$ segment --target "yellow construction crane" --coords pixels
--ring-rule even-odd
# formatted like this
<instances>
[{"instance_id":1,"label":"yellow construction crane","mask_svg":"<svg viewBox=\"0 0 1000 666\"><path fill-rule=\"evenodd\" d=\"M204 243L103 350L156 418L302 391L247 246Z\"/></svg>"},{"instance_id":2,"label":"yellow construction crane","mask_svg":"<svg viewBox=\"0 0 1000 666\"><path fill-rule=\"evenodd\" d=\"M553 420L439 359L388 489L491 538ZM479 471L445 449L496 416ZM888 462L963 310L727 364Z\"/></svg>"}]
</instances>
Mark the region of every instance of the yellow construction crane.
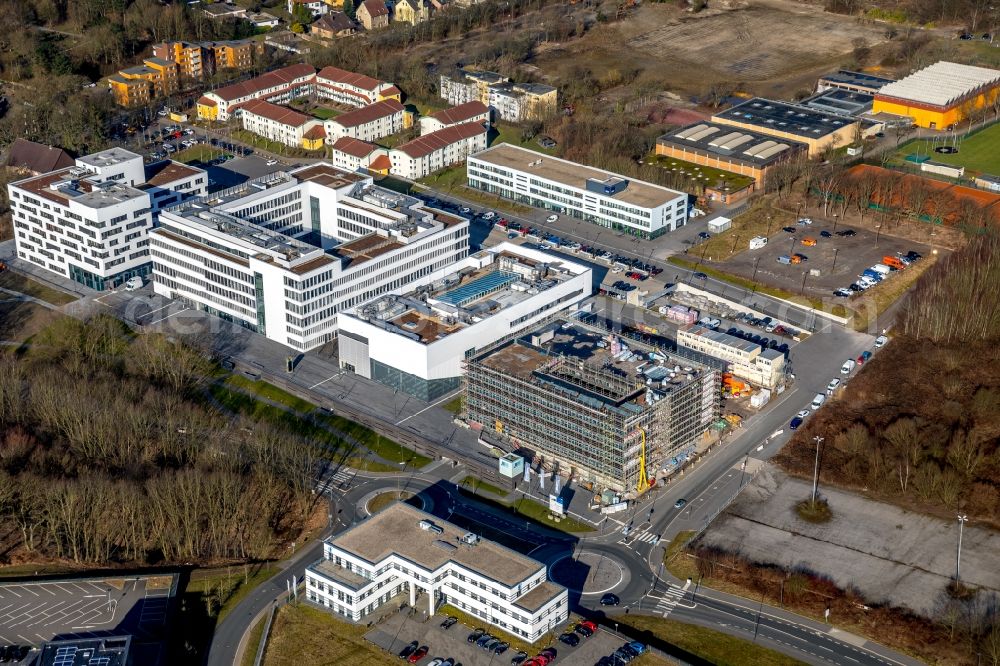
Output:
<instances>
[{"instance_id":1,"label":"yellow construction crane","mask_svg":"<svg viewBox=\"0 0 1000 666\"><path fill-rule=\"evenodd\" d=\"M641 442L639 464L639 478L636 490L640 494L649 489L648 477L646 471L646 434L644 428L640 428Z\"/></svg>"}]
</instances>

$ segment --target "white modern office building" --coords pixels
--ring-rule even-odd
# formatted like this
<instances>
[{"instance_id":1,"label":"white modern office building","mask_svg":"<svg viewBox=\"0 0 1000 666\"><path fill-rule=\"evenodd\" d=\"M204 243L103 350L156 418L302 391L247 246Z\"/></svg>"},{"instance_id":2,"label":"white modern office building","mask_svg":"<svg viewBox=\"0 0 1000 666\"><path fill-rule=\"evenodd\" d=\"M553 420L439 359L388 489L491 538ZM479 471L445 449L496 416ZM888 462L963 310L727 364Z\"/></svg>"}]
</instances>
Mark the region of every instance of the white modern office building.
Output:
<instances>
[{"instance_id":1,"label":"white modern office building","mask_svg":"<svg viewBox=\"0 0 1000 666\"><path fill-rule=\"evenodd\" d=\"M591 271L588 267L512 243L505 242L481 251L445 268L429 282L404 295L387 294L340 316L339 358L342 367L367 378L373 379L426 401L434 400L460 387L463 362L473 354L495 344L508 340L541 321L575 305L592 294Z\"/></svg>"},{"instance_id":2,"label":"white modern office building","mask_svg":"<svg viewBox=\"0 0 1000 666\"><path fill-rule=\"evenodd\" d=\"M483 623L530 642L536 641L568 619L568 594L566 589L549 581L544 564L403 503L396 503L324 543L323 559L306 568L306 599L352 621L360 621L397 595L407 594L411 607L424 607L432 615L440 604L449 604L481 619Z\"/></svg>"},{"instance_id":3,"label":"white modern office building","mask_svg":"<svg viewBox=\"0 0 1000 666\"><path fill-rule=\"evenodd\" d=\"M162 212L159 226L151 233L155 291L166 296L185 299L196 308L237 323L278 342L304 352L334 339L340 313L388 292L405 291L468 254L469 221L424 206L420 200L372 185L372 178L320 163L289 172L278 172L205 197L196 198Z\"/></svg>"},{"instance_id":4,"label":"white modern office building","mask_svg":"<svg viewBox=\"0 0 1000 666\"><path fill-rule=\"evenodd\" d=\"M160 210L187 197L204 194L207 190L207 177L204 171L175 162L166 161L144 166L142 156L119 148L114 148L76 159L74 166L14 182L8 185L17 257L97 290L112 288L137 275L144 276L150 272L149 233Z\"/></svg>"},{"instance_id":5,"label":"white modern office building","mask_svg":"<svg viewBox=\"0 0 1000 666\"><path fill-rule=\"evenodd\" d=\"M684 225L687 219L688 195L684 193L533 151L503 143L470 156L467 163L468 184L472 187L525 204L582 219L607 228L645 238L653 238Z\"/></svg>"}]
</instances>

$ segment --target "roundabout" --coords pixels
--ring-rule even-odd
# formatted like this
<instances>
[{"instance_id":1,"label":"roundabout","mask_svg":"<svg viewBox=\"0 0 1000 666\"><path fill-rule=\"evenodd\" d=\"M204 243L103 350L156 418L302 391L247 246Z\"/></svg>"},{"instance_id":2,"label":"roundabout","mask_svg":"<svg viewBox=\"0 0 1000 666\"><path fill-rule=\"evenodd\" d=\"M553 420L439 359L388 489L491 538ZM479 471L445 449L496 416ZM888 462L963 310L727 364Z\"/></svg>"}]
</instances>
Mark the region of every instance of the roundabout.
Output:
<instances>
[{"instance_id":1,"label":"roundabout","mask_svg":"<svg viewBox=\"0 0 1000 666\"><path fill-rule=\"evenodd\" d=\"M370 493L362 499L365 512L369 515L376 513L395 502L401 500L421 510L427 510L427 503L423 496L417 494L411 491L404 490L400 491L392 490L387 491L383 490L380 490Z\"/></svg>"},{"instance_id":2,"label":"roundabout","mask_svg":"<svg viewBox=\"0 0 1000 666\"><path fill-rule=\"evenodd\" d=\"M565 555L551 564L549 573L552 580L581 595L598 595L627 586L631 578L628 568L617 557L602 552L582 551L575 556Z\"/></svg>"}]
</instances>

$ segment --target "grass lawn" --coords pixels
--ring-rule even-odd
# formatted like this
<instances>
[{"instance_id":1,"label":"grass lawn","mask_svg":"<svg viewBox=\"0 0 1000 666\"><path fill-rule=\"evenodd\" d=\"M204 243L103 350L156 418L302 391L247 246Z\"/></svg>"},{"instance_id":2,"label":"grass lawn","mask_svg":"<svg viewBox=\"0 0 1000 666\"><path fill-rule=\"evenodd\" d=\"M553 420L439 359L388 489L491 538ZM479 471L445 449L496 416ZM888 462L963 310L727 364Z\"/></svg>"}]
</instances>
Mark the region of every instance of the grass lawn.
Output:
<instances>
[{"instance_id":1,"label":"grass lawn","mask_svg":"<svg viewBox=\"0 0 1000 666\"><path fill-rule=\"evenodd\" d=\"M668 643L717 666L795 666L803 663L775 651L720 632L659 617L637 616L620 616L620 627L628 626L633 629L638 640L643 640L643 635L649 637L644 642L654 643L658 641Z\"/></svg>"},{"instance_id":2,"label":"grass lawn","mask_svg":"<svg viewBox=\"0 0 1000 666\"><path fill-rule=\"evenodd\" d=\"M461 481L460 485L469 489L474 493L485 492L490 493L498 497L505 497L509 492L502 489L492 484L483 481L473 476L467 476Z\"/></svg>"},{"instance_id":3,"label":"grass lawn","mask_svg":"<svg viewBox=\"0 0 1000 666\"><path fill-rule=\"evenodd\" d=\"M531 139L523 140L521 134L522 130L518 127L497 123L490 131L488 135L488 145L492 146L502 143L506 143L521 147L541 153L551 155L555 155L555 150L543 148L537 143L537 139L542 136L541 134Z\"/></svg>"},{"instance_id":4,"label":"grass lawn","mask_svg":"<svg viewBox=\"0 0 1000 666\"><path fill-rule=\"evenodd\" d=\"M528 207L518 204L498 196L466 187L467 180L465 163L444 169L419 180L418 182L433 189L454 195L482 206L507 211L518 214L522 214L532 210Z\"/></svg>"},{"instance_id":5,"label":"grass lawn","mask_svg":"<svg viewBox=\"0 0 1000 666\"><path fill-rule=\"evenodd\" d=\"M64 305L77 300L76 296L61 291L47 286L28 277L15 273L10 270L5 270L0 275L0 287L25 294L44 301L54 305Z\"/></svg>"},{"instance_id":6,"label":"grass lawn","mask_svg":"<svg viewBox=\"0 0 1000 666\"><path fill-rule=\"evenodd\" d=\"M0 291L0 339L24 341L39 333L58 319L65 316L58 312L45 307L37 303L20 301L3 301L8 296Z\"/></svg>"},{"instance_id":7,"label":"grass lawn","mask_svg":"<svg viewBox=\"0 0 1000 666\"><path fill-rule=\"evenodd\" d=\"M264 565L248 565L246 572L241 565L218 571L194 572L183 594L195 594L204 596L214 596L217 600L217 621L221 622L233 608L255 588L279 572L279 567L268 564Z\"/></svg>"},{"instance_id":8,"label":"grass lawn","mask_svg":"<svg viewBox=\"0 0 1000 666\"><path fill-rule=\"evenodd\" d=\"M241 375L231 375L225 383L299 412L307 413L317 409L315 405L269 383L259 380L253 380Z\"/></svg>"},{"instance_id":9,"label":"grass lawn","mask_svg":"<svg viewBox=\"0 0 1000 666\"><path fill-rule=\"evenodd\" d=\"M970 171L1000 175L1000 123L996 123L971 135L960 139L959 152L952 154L934 152L934 141L927 139L917 139L902 145L893 155L894 161L916 167L915 163L904 161L907 155L916 154L929 156L932 161L959 166L964 166Z\"/></svg>"},{"instance_id":10,"label":"grass lawn","mask_svg":"<svg viewBox=\"0 0 1000 666\"><path fill-rule=\"evenodd\" d=\"M317 106L312 109L309 113L316 118L324 121L337 116L343 112L327 107Z\"/></svg>"},{"instance_id":11,"label":"grass lawn","mask_svg":"<svg viewBox=\"0 0 1000 666\"><path fill-rule=\"evenodd\" d=\"M373 497L367 504L366 508L371 514L375 514L390 505L400 500L406 500L413 496L413 492L403 491L398 491L395 490L387 492L381 493Z\"/></svg>"},{"instance_id":12,"label":"grass lawn","mask_svg":"<svg viewBox=\"0 0 1000 666\"><path fill-rule=\"evenodd\" d=\"M695 164L675 158L653 154L644 159L646 163L661 168L688 174L692 176L692 182L696 180L705 185L714 186L721 183L725 183L734 191L739 191L754 182L753 178L714 168Z\"/></svg>"},{"instance_id":13,"label":"grass lawn","mask_svg":"<svg viewBox=\"0 0 1000 666\"><path fill-rule=\"evenodd\" d=\"M324 666L330 664L389 664L399 662L395 658L364 640L363 636L368 631L366 627L336 620L331 614L315 608L300 604L283 606L276 614L267 651L263 662L264 666Z\"/></svg>"},{"instance_id":14,"label":"grass lawn","mask_svg":"<svg viewBox=\"0 0 1000 666\"><path fill-rule=\"evenodd\" d=\"M781 232L782 227L796 224L793 214L773 208L767 202L755 207L733 219L731 228L708 239L694 246L688 252L688 256L692 255L712 261L723 262L748 249L750 239L757 236L765 236L769 237Z\"/></svg>"},{"instance_id":15,"label":"grass lawn","mask_svg":"<svg viewBox=\"0 0 1000 666\"><path fill-rule=\"evenodd\" d=\"M455 415L460 414L464 407L464 397L460 394L447 402L439 406Z\"/></svg>"},{"instance_id":16,"label":"grass lawn","mask_svg":"<svg viewBox=\"0 0 1000 666\"><path fill-rule=\"evenodd\" d=\"M207 162L211 160L224 155L232 157L232 154L204 144L200 144L184 149L170 156L173 160L184 163L201 162Z\"/></svg>"},{"instance_id":17,"label":"grass lawn","mask_svg":"<svg viewBox=\"0 0 1000 666\"><path fill-rule=\"evenodd\" d=\"M243 656L241 666L254 666L256 660L256 656L267 620L266 615L254 624L250 631L246 649Z\"/></svg>"},{"instance_id":18,"label":"grass lawn","mask_svg":"<svg viewBox=\"0 0 1000 666\"><path fill-rule=\"evenodd\" d=\"M682 580L688 578L697 579L698 573L695 560L684 555L684 547L694 534L693 530L679 532L668 546L664 554L664 563L667 570L676 577Z\"/></svg>"},{"instance_id":19,"label":"grass lawn","mask_svg":"<svg viewBox=\"0 0 1000 666\"><path fill-rule=\"evenodd\" d=\"M511 511L525 518L533 520L550 528L570 533L593 532L594 528L588 524L568 516L557 522L550 518L548 507L534 500L524 497L510 504L478 494L474 494L470 488L459 486L460 493L474 498L478 501L497 508L505 512Z\"/></svg>"},{"instance_id":20,"label":"grass lawn","mask_svg":"<svg viewBox=\"0 0 1000 666\"><path fill-rule=\"evenodd\" d=\"M316 439L331 449L341 448L345 445L333 433L309 423L285 411L250 397L246 393L268 400L300 413L313 413L316 409L315 405L267 382L247 378L241 375L232 375L225 380L225 384L239 390L235 391L216 386L212 388L213 396L229 409L249 414L255 418L280 423L305 436ZM337 415L324 414L315 416L316 420L355 439L369 451L390 463L407 462L407 469L421 468L432 460L385 437L362 425ZM353 456L346 461L349 466L369 471L398 471L399 466L366 459L363 454Z\"/></svg>"}]
</instances>

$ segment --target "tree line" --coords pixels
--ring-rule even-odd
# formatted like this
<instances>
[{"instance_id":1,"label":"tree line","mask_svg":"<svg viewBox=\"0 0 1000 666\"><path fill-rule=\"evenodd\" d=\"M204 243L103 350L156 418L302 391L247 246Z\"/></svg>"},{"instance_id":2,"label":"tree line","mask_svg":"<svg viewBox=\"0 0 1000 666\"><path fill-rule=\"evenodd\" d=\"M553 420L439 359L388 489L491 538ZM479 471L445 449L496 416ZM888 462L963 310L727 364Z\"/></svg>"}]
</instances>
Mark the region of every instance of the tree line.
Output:
<instances>
[{"instance_id":1,"label":"tree line","mask_svg":"<svg viewBox=\"0 0 1000 666\"><path fill-rule=\"evenodd\" d=\"M87 564L209 562L267 558L276 542L299 531L312 502L311 481L319 454L314 443L266 424L224 413L210 404L203 389L212 379L214 367L201 353L156 334L131 335L119 321L103 315L86 322L63 318L34 338L26 352L0 354L0 518L3 559L56 557Z\"/></svg>"}]
</instances>

